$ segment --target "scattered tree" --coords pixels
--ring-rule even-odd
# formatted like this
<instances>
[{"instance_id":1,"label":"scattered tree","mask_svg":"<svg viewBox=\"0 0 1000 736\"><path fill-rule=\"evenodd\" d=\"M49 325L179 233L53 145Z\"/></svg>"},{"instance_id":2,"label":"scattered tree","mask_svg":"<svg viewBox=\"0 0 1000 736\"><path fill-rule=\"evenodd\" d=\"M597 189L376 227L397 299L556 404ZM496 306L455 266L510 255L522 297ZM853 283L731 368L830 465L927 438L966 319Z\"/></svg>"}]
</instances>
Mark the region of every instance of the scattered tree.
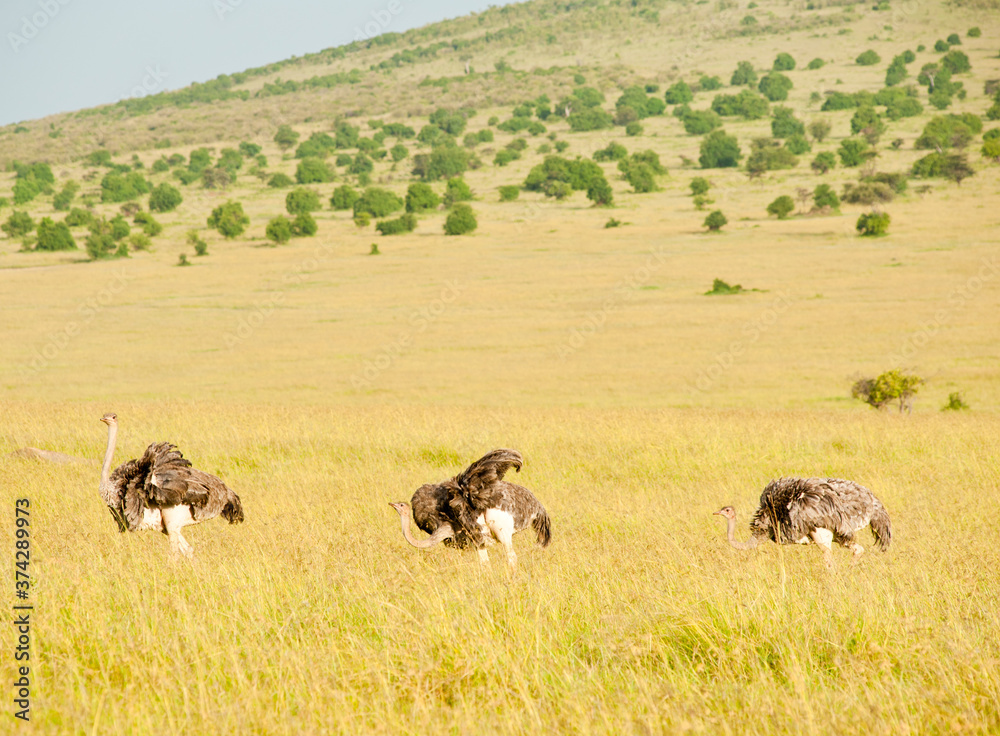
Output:
<instances>
[{"instance_id":1,"label":"scattered tree","mask_svg":"<svg viewBox=\"0 0 1000 736\"><path fill-rule=\"evenodd\" d=\"M918 392L919 388L925 381L918 376L894 369L883 373L875 378L864 378L857 381L852 387L851 393L852 397L863 401L876 409L881 409L894 402L898 402L899 412L910 412L912 408L912 398Z\"/></svg>"},{"instance_id":2,"label":"scattered tree","mask_svg":"<svg viewBox=\"0 0 1000 736\"><path fill-rule=\"evenodd\" d=\"M887 232L891 219L889 214L885 212L869 212L861 215L858 220L856 226L857 231L863 236L877 236L885 234Z\"/></svg>"},{"instance_id":3,"label":"scattered tree","mask_svg":"<svg viewBox=\"0 0 1000 736\"><path fill-rule=\"evenodd\" d=\"M742 155L737 139L733 136L727 135L724 130L716 130L709 134L702 142L700 149L699 163L703 169L714 168L729 168L738 166Z\"/></svg>"},{"instance_id":4,"label":"scattered tree","mask_svg":"<svg viewBox=\"0 0 1000 736\"><path fill-rule=\"evenodd\" d=\"M469 205L463 203L459 203L454 206L446 219L444 226L444 232L448 235L461 235L474 231L478 225L475 213Z\"/></svg>"},{"instance_id":5,"label":"scattered tree","mask_svg":"<svg viewBox=\"0 0 1000 736\"><path fill-rule=\"evenodd\" d=\"M720 210L715 210L707 216L704 222L704 226L711 232L717 232L728 223L728 220Z\"/></svg>"},{"instance_id":6,"label":"scattered tree","mask_svg":"<svg viewBox=\"0 0 1000 736\"><path fill-rule=\"evenodd\" d=\"M265 232L266 237L271 240L276 244L283 244L288 242L292 236L292 228L291 223L287 217L283 215L279 215L268 222Z\"/></svg>"},{"instance_id":7,"label":"scattered tree","mask_svg":"<svg viewBox=\"0 0 1000 736\"><path fill-rule=\"evenodd\" d=\"M77 246L68 227L65 222L56 222L48 217L43 217L37 227L37 237L36 250L47 251L77 250Z\"/></svg>"},{"instance_id":8,"label":"scattered tree","mask_svg":"<svg viewBox=\"0 0 1000 736\"><path fill-rule=\"evenodd\" d=\"M286 197L286 211L292 215L319 210L321 206L319 195L316 191L303 187L299 187L288 193Z\"/></svg>"},{"instance_id":9,"label":"scattered tree","mask_svg":"<svg viewBox=\"0 0 1000 736\"><path fill-rule=\"evenodd\" d=\"M215 228L227 239L231 239L237 237L243 233L247 224L249 224L249 217L245 214L240 201L230 201L215 208L207 220L209 226Z\"/></svg>"},{"instance_id":10,"label":"scattered tree","mask_svg":"<svg viewBox=\"0 0 1000 736\"><path fill-rule=\"evenodd\" d=\"M767 211L769 215L774 215L779 219L787 219L795 207L792 197L786 195L782 195L777 198L767 206Z\"/></svg>"}]
</instances>

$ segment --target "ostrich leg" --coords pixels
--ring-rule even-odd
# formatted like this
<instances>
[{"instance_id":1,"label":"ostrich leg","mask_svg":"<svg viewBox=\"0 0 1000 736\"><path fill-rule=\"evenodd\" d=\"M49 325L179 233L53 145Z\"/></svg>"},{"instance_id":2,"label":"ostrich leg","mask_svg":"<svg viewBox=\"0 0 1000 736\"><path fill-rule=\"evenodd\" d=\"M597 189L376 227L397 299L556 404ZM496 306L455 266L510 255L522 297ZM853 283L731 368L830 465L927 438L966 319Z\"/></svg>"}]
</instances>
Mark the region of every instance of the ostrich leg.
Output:
<instances>
[{"instance_id":1,"label":"ostrich leg","mask_svg":"<svg viewBox=\"0 0 1000 736\"><path fill-rule=\"evenodd\" d=\"M833 568L833 562L831 544L833 539L833 535L832 531L822 528L818 528L812 531L810 535L815 543L823 549L823 556L825 565L829 568Z\"/></svg>"},{"instance_id":2,"label":"ostrich leg","mask_svg":"<svg viewBox=\"0 0 1000 736\"><path fill-rule=\"evenodd\" d=\"M493 535L500 543L503 547L506 553L508 562L511 567L516 567L517 561L517 556L512 543L512 538L514 531L514 518L508 513L498 510L490 509L486 514L486 524Z\"/></svg>"}]
</instances>

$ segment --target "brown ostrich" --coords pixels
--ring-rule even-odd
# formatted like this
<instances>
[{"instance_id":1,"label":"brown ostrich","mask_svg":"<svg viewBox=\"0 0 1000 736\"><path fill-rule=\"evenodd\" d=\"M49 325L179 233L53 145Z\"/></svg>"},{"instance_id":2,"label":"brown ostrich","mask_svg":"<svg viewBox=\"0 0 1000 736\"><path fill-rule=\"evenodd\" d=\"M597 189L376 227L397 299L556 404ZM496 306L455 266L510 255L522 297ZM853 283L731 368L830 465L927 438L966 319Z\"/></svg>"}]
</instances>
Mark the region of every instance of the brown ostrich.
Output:
<instances>
[{"instance_id":1,"label":"brown ostrich","mask_svg":"<svg viewBox=\"0 0 1000 736\"><path fill-rule=\"evenodd\" d=\"M109 426L108 442L102 470L99 491L122 532L129 531L159 530L168 536L171 554L193 557L193 549L181 534L183 528L221 515L232 524L242 522L244 514L240 498L217 477L193 468L174 445L165 442L150 444L140 459L131 459L110 472L117 437L117 416L109 412L100 419Z\"/></svg>"},{"instance_id":2,"label":"brown ostrich","mask_svg":"<svg viewBox=\"0 0 1000 736\"><path fill-rule=\"evenodd\" d=\"M486 545L496 540L504 547L509 564L514 567L517 557L512 545L512 535L531 526L536 532L538 544L545 548L551 541L551 523L545 509L528 489L503 480L504 475L512 466L518 473L524 460L516 450L498 449L487 454L455 477L437 484L422 485L411 498L413 518L419 528L432 536L422 540L415 539L410 531L409 506L403 502L389 503L400 515L404 538L415 547L428 548L440 542L462 549L476 547L481 563L489 562Z\"/></svg>"},{"instance_id":3,"label":"brown ostrich","mask_svg":"<svg viewBox=\"0 0 1000 736\"><path fill-rule=\"evenodd\" d=\"M765 539L785 544L814 542L823 548L824 561L828 566L832 565L831 541L853 550L855 563L865 551L855 540L855 533L870 525L877 546L883 551L888 548L891 540L891 525L887 510L870 490L852 481L832 478L782 478L770 483L762 492L759 506L750 523L751 537L747 542L740 542L735 539L736 513L732 506L726 506L713 514L727 518L727 534L730 545L738 549L752 549Z\"/></svg>"}]
</instances>

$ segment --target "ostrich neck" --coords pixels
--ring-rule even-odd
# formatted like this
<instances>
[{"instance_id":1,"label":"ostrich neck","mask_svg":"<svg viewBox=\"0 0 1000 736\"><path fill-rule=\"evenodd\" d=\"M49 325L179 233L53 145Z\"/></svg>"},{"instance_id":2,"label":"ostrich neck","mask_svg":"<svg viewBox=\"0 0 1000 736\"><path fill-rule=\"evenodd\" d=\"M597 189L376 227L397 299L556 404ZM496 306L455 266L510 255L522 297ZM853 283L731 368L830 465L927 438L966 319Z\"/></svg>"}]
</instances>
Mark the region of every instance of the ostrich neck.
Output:
<instances>
[{"instance_id":1,"label":"ostrich neck","mask_svg":"<svg viewBox=\"0 0 1000 736\"><path fill-rule=\"evenodd\" d=\"M731 546L737 549L744 550L752 549L757 546L758 541L756 537L751 537L751 539L746 542L740 542L735 539L736 518L727 518L727 537Z\"/></svg>"},{"instance_id":2,"label":"ostrich neck","mask_svg":"<svg viewBox=\"0 0 1000 736\"><path fill-rule=\"evenodd\" d=\"M423 540L418 540L414 538L411 531L409 514L400 514L401 524L403 535L407 542L413 546L421 549L425 549L433 546L444 539L453 535L451 527L446 524L441 526L429 537Z\"/></svg>"},{"instance_id":3,"label":"ostrich neck","mask_svg":"<svg viewBox=\"0 0 1000 736\"><path fill-rule=\"evenodd\" d=\"M112 501L112 491L109 478L112 461L116 443L117 425L109 425L108 440L105 456L100 479L99 491L106 504L110 507L115 505Z\"/></svg>"}]
</instances>

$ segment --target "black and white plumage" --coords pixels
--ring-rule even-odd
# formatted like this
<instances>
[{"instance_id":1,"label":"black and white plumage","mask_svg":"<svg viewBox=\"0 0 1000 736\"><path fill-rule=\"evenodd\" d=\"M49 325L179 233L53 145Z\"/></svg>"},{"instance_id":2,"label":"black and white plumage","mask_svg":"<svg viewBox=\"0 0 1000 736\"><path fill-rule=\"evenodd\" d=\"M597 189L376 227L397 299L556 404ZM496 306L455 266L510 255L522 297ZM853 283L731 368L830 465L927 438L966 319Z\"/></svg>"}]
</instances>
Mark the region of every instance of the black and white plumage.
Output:
<instances>
[{"instance_id":1,"label":"black and white plumage","mask_svg":"<svg viewBox=\"0 0 1000 736\"><path fill-rule=\"evenodd\" d=\"M127 461L111 472L110 468L116 444L117 418L114 413L107 413L100 420L109 426L108 440L99 489L121 532L157 529L169 537L171 554L193 555L193 549L180 532L183 528L221 515L232 524L242 522L244 514L240 498L217 477L193 468L174 445L165 442L150 444L140 458Z\"/></svg>"},{"instance_id":2,"label":"black and white plumage","mask_svg":"<svg viewBox=\"0 0 1000 736\"><path fill-rule=\"evenodd\" d=\"M770 483L762 492L759 507L750 523L751 539L742 543L735 540L736 513L733 507L727 506L714 513L728 519L727 535L730 544L739 549L751 549L765 539L785 544L814 542L823 548L825 563L832 564L831 541L853 550L855 562L865 550L855 540L855 534L870 525L877 546L883 551L888 548L891 540L891 525L887 510L868 488L852 481L832 478L806 478L784 477Z\"/></svg>"},{"instance_id":3,"label":"black and white plumage","mask_svg":"<svg viewBox=\"0 0 1000 736\"><path fill-rule=\"evenodd\" d=\"M478 550L481 562L488 562L488 556L485 547L495 539L505 548L509 564L516 565L516 554L512 545L512 535L531 526L536 532L537 543L544 548L551 542L551 521L544 508L527 488L502 480L510 467L519 472L524 460L518 451L498 448L475 462L459 475L440 483L422 485L411 498L413 518L417 526L432 536L422 541L415 540L410 531L408 507L403 501L390 504L400 515L404 538L415 547L426 548L443 541L447 545L464 549L472 547Z\"/></svg>"}]
</instances>

